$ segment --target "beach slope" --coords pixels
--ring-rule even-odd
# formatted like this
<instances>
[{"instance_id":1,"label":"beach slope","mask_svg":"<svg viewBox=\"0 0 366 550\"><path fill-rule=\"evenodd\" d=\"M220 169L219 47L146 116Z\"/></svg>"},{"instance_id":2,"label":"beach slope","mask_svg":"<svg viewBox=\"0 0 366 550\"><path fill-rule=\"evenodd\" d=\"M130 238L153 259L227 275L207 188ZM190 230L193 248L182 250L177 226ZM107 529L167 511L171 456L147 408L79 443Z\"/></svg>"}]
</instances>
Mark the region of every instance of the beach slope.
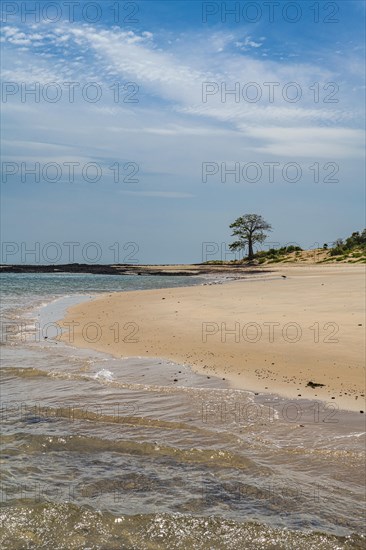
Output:
<instances>
[{"instance_id":1,"label":"beach slope","mask_svg":"<svg viewBox=\"0 0 366 550\"><path fill-rule=\"evenodd\" d=\"M260 392L278 393L289 398L307 398L328 401L343 409L360 411L364 409L365 380L365 353L364 266L328 266L282 267L266 274L254 275L243 280L219 284L107 294L96 299L70 308L60 325L70 329L63 337L64 341L83 348L91 348L120 357L142 356L152 358L162 358L189 365L196 371L207 376L215 375L227 379L233 387Z\"/></svg>"}]
</instances>

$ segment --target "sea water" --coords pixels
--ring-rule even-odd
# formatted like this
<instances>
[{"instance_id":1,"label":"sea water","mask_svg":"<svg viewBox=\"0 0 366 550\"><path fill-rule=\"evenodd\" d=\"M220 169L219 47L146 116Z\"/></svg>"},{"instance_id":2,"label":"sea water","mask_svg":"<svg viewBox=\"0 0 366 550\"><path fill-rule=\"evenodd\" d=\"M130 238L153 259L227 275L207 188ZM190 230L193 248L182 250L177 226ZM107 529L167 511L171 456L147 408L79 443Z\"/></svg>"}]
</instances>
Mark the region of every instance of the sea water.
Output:
<instances>
[{"instance_id":1,"label":"sea water","mask_svg":"<svg viewBox=\"0 0 366 550\"><path fill-rule=\"evenodd\" d=\"M2 274L1 403L2 422L1 487L1 547L11 549L182 549L318 549L365 548L364 509L365 428L363 415L330 410L324 403L301 400L291 403L276 396L260 395L231 388L226 380L196 374L186 365L178 365L165 360L134 357L119 359L90 350L76 349L40 332L39 327L60 318L68 306L106 292L136 290L202 284L202 279L189 277L91 275L59 273L55 274Z\"/></svg>"}]
</instances>

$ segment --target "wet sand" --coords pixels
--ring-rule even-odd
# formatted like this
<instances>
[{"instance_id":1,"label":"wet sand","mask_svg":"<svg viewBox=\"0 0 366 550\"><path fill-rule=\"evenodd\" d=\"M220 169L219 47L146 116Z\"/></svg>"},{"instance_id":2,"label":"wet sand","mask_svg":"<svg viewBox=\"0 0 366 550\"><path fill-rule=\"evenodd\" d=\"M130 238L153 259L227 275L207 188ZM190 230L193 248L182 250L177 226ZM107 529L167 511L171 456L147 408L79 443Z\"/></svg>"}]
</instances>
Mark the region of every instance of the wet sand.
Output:
<instances>
[{"instance_id":1,"label":"wet sand","mask_svg":"<svg viewBox=\"0 0 366 550\"><path fill-rule=\"evenodd\" d=\"M358 411L365 410L365 355L364 266L280 266L265 272L248 276L245 280L191 287L126 292L104 295L92 301L71 307L60 325L71 330L63 336L64 341L82 348L91 348L120 357L157 357L188 365L201 374L224 378L234 387L262 393L277 393L287 398L325 400L342 409ZM308 382L325 385L320 387L309 387Z\"/></svg>"}]
</instances>

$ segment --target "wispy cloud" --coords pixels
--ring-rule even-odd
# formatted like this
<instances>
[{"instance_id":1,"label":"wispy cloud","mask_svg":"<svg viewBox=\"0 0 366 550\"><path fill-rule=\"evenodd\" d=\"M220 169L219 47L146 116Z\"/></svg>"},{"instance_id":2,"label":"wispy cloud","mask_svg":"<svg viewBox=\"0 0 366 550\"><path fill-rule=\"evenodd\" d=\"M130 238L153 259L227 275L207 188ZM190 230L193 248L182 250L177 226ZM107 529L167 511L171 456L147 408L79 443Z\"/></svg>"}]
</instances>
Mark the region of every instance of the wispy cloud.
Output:
<instances>
[{"instance_id":1,"label":"wispy cloud","mask_svg":"<svg viewBox=\"0 0 366 550\"><path fill-rule=\"evenodd\" d=\"M168 248L174 250L180 236L179 258L170 254L169 259L183 261L182 250L186 250L186 261L200 259L192 254L193 247L200 253L199 239L221 241L229 223L245 209L262 212L274 226L282 227L284 239L297 225L305 243L354 231L354 223L362 218L360 192L363 175L364 64L361 31L355 29L364 11L361 2L348 2L339 25L315 25L305 21L295 25L277 21L274 25L261 21L256 24L223 24L203 25L195 2L187 2L179 19L175 10L168 8L161 19L150 4L145 20L133 27L111 25L107 18L94 25L83 23L24 24L14 18L2 28L2 76L4 81L17 83L20 90L2 103L4 132L3 160L21 163L78 162L77 176L86 162L98 162L109 176L92 185L79 178L72 186L63 179L57 184L20 184L15 181L4 184L7 207L5 219L9 240L28 237L41 242L47 232L47 239L97 240L104 235L106 243L122 238L128 241L141 241L150 255L140 259L165 262ZM257 162L264 176L266 162L276 162L276 184L223 181L218 173L215 182L202 184L202 162L241 164ZM42 87L55 82L63 92L61 101L34 100L30 94L21 98L21 90L30 90L36 82ZM109 167L116 162L121 164L132 161L139 166L138 183L114 182ZM332 161L339 164L339 183L328 185L313 184L311 166L318 161L321 174L330 173L323 168ZM116 102L112 86L135 82L138 87L138 103ZM298 185L283 181L283 165L292 161L298 163L304 173ZM104 90L100 102L89 102L82 95L83 87L93 81ZM71 82L77 82L75 102L69 103L66 84ZM297 90L290 85L295 82L301 91L299 100L293 103L285 96ZM203 100L203 83L211 83L214 91ZM257 101L250 100L257 84L260 94ZM343 214L346 204L352 210L348 222ZM268 83L274 86L275 99L270 101ZM326 103L329 96L337 99L337 103ZM238 88L238 97L229 92ZM328 234L319 234L327 225ZM315 223L314 210L321 222ZM325 210L331 214L325 223ZM325 88L332 81L336 87Z\"/></svg>"}]
</instances>

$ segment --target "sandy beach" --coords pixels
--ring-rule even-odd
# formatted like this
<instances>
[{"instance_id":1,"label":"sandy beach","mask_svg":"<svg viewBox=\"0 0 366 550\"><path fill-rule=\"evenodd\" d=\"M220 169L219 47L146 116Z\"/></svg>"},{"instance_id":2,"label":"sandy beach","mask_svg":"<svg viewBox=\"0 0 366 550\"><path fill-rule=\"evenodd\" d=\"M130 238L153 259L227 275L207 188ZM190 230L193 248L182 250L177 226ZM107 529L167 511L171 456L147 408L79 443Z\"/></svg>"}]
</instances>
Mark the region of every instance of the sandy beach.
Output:
<instances>
[{"instance_id":1,"label":"sandy beach","mask_svg":"<svg viewBox=\"0 0 366 550\"><path fill-rule=\"evenodd\" d=\"M365 364L364 266L338 266L280 266L269 271L250 275L244 280L190 287L113 293L70 308L60 325L70 331L62 337L64 341L82 348L91 348L120 357L156 357L191 366L197 373L225 378L234 387L262 393L277 393L290 399L314 399L327 401L342 409L364 411L365 377ZM309 382L325 385L314 387L308 386Z\"/></svg>"}]
</instances>

